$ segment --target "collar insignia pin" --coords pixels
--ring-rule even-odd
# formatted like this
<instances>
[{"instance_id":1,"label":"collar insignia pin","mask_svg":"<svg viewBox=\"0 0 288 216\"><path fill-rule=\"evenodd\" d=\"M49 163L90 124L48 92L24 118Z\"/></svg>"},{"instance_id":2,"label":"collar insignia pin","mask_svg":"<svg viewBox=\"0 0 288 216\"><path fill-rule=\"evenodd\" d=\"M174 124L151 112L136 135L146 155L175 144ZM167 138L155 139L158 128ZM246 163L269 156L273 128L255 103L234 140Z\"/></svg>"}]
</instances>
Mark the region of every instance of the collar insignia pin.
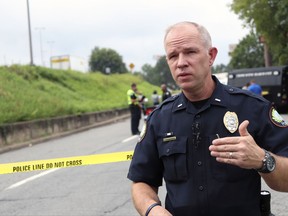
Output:
<instances>
[{"instance_id":1,"label":"collar insignia pin","mask_svg":"<svg viewBox=\"0 0 288 216\"><path fill-rule=\"evenodd\" d=\"M239 123L238 118L236 113L234 112L227 111L224 116L223 118L223 122L226 128L230 133L234 133L238 128Z\"/></svg>"}]
</instances>

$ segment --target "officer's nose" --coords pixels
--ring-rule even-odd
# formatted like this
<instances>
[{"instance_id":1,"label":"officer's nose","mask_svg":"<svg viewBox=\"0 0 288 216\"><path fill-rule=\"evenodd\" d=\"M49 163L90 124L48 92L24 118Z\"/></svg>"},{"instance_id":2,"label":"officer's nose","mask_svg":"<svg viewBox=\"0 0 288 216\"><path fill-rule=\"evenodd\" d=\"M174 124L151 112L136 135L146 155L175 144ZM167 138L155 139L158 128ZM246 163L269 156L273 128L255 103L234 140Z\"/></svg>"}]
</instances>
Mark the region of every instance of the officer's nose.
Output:
<instances>
[{"instance_id":1,"label":"officer's nose","mask_svg":"<svg viewBox=\"0 0 288 216\"><path fill-rule=\"evenodd\" d=\"M186 56L182 53L180 53L178 57L177 67L180 68L186 67L188 64Z\"/></svg>"}]
</instances>

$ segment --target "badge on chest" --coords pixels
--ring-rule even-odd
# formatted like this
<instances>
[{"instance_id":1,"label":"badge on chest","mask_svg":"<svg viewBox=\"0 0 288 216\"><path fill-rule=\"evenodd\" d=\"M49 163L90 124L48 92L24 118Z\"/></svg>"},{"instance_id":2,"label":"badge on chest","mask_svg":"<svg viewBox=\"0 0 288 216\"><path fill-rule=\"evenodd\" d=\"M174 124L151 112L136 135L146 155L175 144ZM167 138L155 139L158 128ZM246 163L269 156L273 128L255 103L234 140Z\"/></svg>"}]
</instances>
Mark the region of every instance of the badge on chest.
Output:
<instances>
[{"instance_id":1,"label":"badge on chest","mask_svg":"<svg viewBox=\"0 0 288 216\"><path fill-rule=\"evenodd\" d=\"M239 123L237 114L234 112L227 111L224 116L223 118L223 122L227 130L231 133L233 133L238 129Z\"/></svg>"}]
</instances>

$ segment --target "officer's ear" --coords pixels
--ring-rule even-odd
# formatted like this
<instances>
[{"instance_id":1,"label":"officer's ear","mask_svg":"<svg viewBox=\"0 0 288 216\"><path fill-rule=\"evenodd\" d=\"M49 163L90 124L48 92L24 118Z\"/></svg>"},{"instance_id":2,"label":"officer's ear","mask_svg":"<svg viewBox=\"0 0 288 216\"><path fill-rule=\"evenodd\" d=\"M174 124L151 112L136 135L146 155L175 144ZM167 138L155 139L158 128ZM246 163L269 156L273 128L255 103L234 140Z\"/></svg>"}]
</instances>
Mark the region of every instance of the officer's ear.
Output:
<instances>
[{"instance_id":1,"label":"officer's ear","mask_svg":"<svg viewBox=\"0 0 288 216\"><path fill-rule=\"evenodd\" d=\"M212 66L216 58L218 51L216 47L211 47L213 48L210 48L208 53L210 57L209 62L209 66Z\"/></svg>"}]
</instances>

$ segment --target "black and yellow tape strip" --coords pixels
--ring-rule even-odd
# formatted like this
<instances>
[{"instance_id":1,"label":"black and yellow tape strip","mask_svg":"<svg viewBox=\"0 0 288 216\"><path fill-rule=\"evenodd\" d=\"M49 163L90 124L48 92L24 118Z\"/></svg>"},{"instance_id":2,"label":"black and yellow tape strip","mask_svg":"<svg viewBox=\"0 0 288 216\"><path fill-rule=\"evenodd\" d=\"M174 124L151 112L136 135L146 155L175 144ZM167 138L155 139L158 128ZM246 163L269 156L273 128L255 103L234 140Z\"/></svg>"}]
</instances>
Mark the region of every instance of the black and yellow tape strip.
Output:
<instances>
[{"instance_id":1,"label":"black and yellow tape strip","mask_svg":"<svg viewBox=\"0 0 288 216\"><path fill-rule=\"evenodd\" d=\"M81 156L62 158L51 159L20 162L12 163L0 164L0 174L7 174L12 173L27 172L39 170L44 170L56 168L65 168L69 167L82 166L96 164L111 163L116 162L127 161L132 160L133 155L133 151L129 151L125 152L119 152L103 154L89 155L85 156Z\"/></svg>"}]
</instances>

